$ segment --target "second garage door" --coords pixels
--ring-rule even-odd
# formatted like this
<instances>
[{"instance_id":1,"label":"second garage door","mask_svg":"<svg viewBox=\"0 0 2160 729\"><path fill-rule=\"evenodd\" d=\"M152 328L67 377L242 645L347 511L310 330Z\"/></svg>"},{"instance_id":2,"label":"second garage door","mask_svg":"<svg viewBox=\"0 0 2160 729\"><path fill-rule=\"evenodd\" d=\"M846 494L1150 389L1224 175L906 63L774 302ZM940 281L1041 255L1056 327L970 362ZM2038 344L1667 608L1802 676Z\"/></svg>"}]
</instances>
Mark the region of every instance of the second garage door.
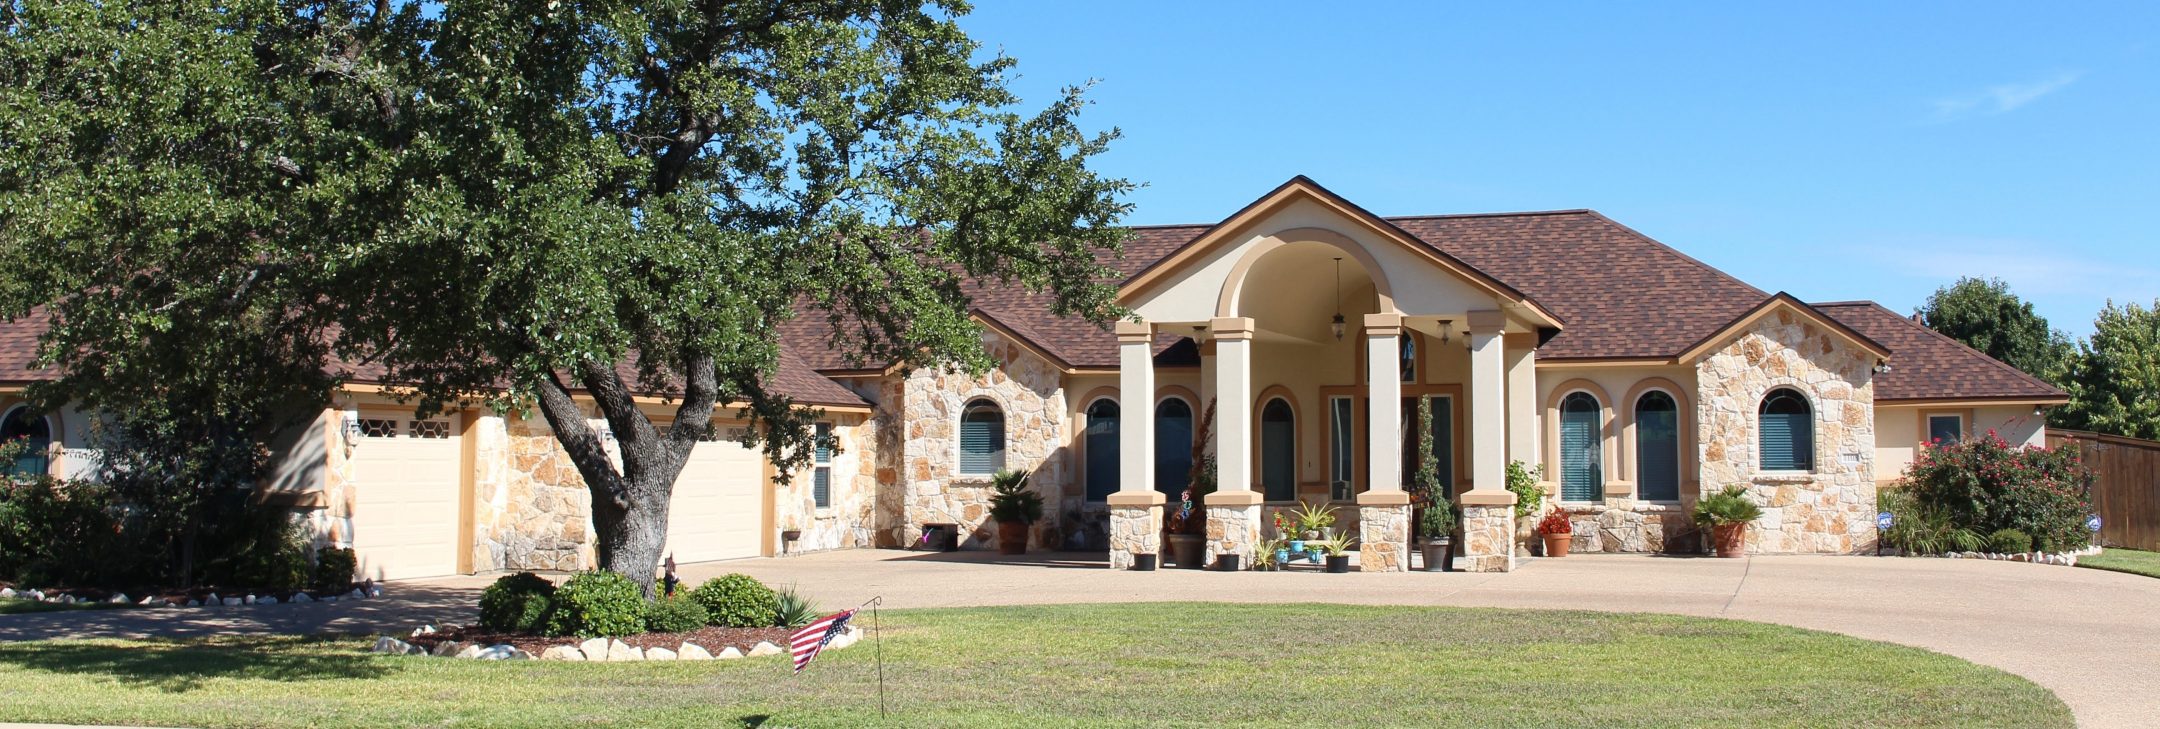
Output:
<instances>
[{"instance_id":1,"label":"second garage door","mask_svg":"<svg viewBox=\"0 0 2160 729\"><path fill-rule=\"evenodd\" d=\"M421 420L387 413L363 415L360 421L360 440L353 452L354 483L353 543L363 576L377 580L448 575L457 572L458 528L461 451L456 418Z\"/></svg>"},{"instance_id":2,"label":"second garage door","mask_svg":"<svg viewBox=\"0 0 2160 729\"><path fill-rule=\"evenodd\" d=\"M764 468L762 454L733 440L718 440L698 443L676 483L670 505L667 551L680 563L760 556L761 550Z\"/></svg>"}]
</instances>

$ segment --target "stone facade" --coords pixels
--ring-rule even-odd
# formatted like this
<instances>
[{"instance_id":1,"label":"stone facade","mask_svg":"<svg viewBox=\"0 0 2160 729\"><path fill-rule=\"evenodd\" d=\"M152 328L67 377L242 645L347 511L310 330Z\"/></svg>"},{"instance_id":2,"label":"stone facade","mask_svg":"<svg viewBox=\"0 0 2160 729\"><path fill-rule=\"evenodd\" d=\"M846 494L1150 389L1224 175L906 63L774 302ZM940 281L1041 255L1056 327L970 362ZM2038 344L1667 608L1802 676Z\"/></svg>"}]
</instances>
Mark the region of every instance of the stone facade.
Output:
<instances>
[{"instance_id":1,"label":"stone facade","mask_svg":"<svg viewBox=\"0 0 2160 729\"><path fill-rule=\"evenodd\" d=\"M864 466L878 461L879 420L847 415L833 417L833 432L838 442L838 450L830 461L831 476L828 508L820 509L815 505L813 479L808 471L795 475L788 484L774 486L775 524L778 530L800 530L800 535L792 542L775 542L784 554L874 546L876 542L875 512L878 483L873 469Z\"/></svg>"},{"instance_id":2,"label":"stone facade","mask_svg":"<svg viewBox=\"0 0 2160 729\"><path fill-rule=\"evenodd\" d=\"M1110 539L1109 568L1116 570L1130 569L1133 562L1132 555L1139 554L1162 554L1162 507L1118 506L1110 509Z\"/></svg>"},{"instance_id":3,"label":"stone facade","mask_svg":"<svg viewBox=\"0 0 2160 729\"><path fill-rule=\"evenodd\" d=\"M1704 542L1686 510L1677 506L1634 506L1623 500L1615 500L1603 505L1565 507L1574 529L1570 549L1575 552L1695 554L1702 551Z\"/></svg>"},{"instance_id":4,"label":"stone facade","mask_svg":"<svg viewBox=\"0 0 2160 729\"><path fill-rule=\"evenodd\" d=\"M1215 565L1219 556L1227 554L1239 555L1242 569L1251 569L1260 539L1260 505L1245 505L1205 506L1206 521L1205 564Z\"/></svg>"},{"instance_id":5,"label":"stone facade","mask_svg":"<svg viewBox=\"0 0 2160 729\"><path fill-rule=\"evenodd\" d=\"M481 417L470 431L476 438L473 566L475 570L584 570L597 565L591 520L590 495L575 465L543 419L492 415Z\"/></svg>"},{"instance_id":6,"label":"stone facade","mask_svg":"<svg viewBox=\"0 0 2160 729\"><path fill-rule=\"evenodd\" d=\"M1750 553L1872 553L1875 547L1876 490L1873 471L1875 448L1872 384L1874 356L1789 311L1780 311L1757 322L1725 346L1697 362L1700 483L1705 493L1735 485L1744 487L1766 513L1747 532ZM1814 469L1806 472L1763 472L1758 468L1757 411L1764 396L1777 387L1789 387L1802 393L1810 402L1815 421Z\"/></svg>"},{"instance_id":7,"label":"stone facade","mask_svg":"<svg viewBox=\"0 0 2160 729\"><path fill-rule=\"evenodd\" d=\"M1508 572L1514 569L1515 519L1513 505L1486 506L1466 505L1462 507L1462 525L1464 542L1463 555L1459 565L1464 572Z\"/></svg>"},{"instance_id":8,"label":"stone facade","mask_svg":"<svg viewBox=\"0 0 2160 729\"><path fill-rule=\"evenodd\" d=\"M954 523L960 525L963 548L995 548L996 526L987 522L991 490L988 475L965 475L958 472L958 424L964 408L979 399L993 403L1003 412L1005 433L1004 467L1010 470L1032 470L1031 486L1054 508L1035 528L1031 544L1054 544L1055 508L1066 489L1069 469L1066 450L1071 432L1061 370L1036 354L995 333L984 334L984 345L997 366L979 376L949 369L915 370L900 385L905 434L900 437L904 461L904 495L898 520L904 544L919 539L924 523Z\"/></svg>"},{"instance_id":9,"label":"stone facade","mask_svg":"<svg viewBox=\"0 0 2160 729\"><path fill-rule=\"evenodd\" d=\"M1359 554L1360 570L1368 572L1390 572L1405 571L1409 569L1408 550L1412 507L1408 505L1364 505L1359 507Z\"/></svg>"}]
</instances>

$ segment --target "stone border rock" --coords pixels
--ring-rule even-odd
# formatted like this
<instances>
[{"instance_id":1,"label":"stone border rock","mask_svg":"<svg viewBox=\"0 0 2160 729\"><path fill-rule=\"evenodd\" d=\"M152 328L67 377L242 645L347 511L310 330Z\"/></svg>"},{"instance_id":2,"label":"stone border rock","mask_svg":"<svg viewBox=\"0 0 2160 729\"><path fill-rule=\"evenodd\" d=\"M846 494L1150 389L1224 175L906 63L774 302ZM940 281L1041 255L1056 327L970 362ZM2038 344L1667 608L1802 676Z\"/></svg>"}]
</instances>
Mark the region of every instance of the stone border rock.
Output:
<instances>
[{"instance_id":1,"label":"stone border rock","mask_svg":"<svg viewBox=\"0 0 2160 729\"><path fill-rule=\"evenodd\" d=\"M250 593L239 596L221 596L214 592L201 599L190 599L184 603L179 603L153 595L132 602L125 593L115 593L107 599L95 601L60 592L49 593L38 589L18 591L12 588L0 588L0 599L20 599L57 604L73 604L99 602L110 604L132 604L138 607L186 608L294 604L378 598L384 594L380 586L370 584L355 588L348 593L318 598L303 590L283 600L273 595L258 596Z\"/></svg>"},{"instance_id":2,"label":"stone border rock","mask_svg":"<svg viewBox=\"0 0 2160 729\"><path fill-rule=\"evenodd\" d=\"M2075 566L2078 557L2098 554L2102 551L2102 547L2095 545L2082 550L2058 553L2033 552L2029 553L1952 552L1939 555L1944 558L2026 562L2037 564L2061 566Z\"/></svg>"},{"instance_id":3,"label":"stone border rock","mask_svg":"<svg viewBox=\"0 0 2160 729\"><path fill-rule=\"evenodd\" d=\"M538 660L604 662L731 660L743 658L786 654L785 649L769 641L761 641L746 653L730 645L716 654L693 642L684 642L675 650L660 648L642 649L628 645L617 639L600 638L588 639L573 645L552 646L536 656L507 644L484 646L449 641L437 645L432 653L424 648L390 636L379 636L369 652L377 654L447 657L483 660ZM856 644L863 637L859 626L849 626L846 632L833 638L825 650L841 650ZM425 626L412 632L415 637L435 632L434 626Z\"/></svg>"}]
</instances>

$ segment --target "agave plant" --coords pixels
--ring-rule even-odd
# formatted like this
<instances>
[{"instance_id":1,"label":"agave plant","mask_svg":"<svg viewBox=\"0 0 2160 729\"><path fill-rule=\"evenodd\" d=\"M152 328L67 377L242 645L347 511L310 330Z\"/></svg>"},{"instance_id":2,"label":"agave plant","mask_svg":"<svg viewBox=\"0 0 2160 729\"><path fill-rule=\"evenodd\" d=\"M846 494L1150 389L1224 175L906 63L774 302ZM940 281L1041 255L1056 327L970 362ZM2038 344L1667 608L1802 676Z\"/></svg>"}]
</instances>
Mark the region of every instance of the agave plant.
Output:
<instances>
[{"instance_id":1,"label":"agave plant","mask_svg":"<svg viewBox=\"0 0 2160 729\"><path fill-rule=\"evenodd\" d=\"M776 611L776 623L777 627L796 628L808 625L819 617L819 610L810 599L800 594L793 585L777 590Z\"/></svg>"}]
</instances>

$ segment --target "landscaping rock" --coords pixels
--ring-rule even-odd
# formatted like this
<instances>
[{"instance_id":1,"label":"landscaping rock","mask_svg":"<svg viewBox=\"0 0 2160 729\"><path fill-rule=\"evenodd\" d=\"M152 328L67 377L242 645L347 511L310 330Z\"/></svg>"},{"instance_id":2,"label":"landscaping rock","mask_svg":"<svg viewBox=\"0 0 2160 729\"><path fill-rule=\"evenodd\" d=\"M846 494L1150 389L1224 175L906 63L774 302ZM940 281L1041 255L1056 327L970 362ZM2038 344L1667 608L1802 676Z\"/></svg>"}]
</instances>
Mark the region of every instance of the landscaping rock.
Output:
<instances>
[{"instance_id":1,"label":"landscaping rock","mask_svg":"<svg viewBox=\"0 0 2160 729\"><path fill-rule=\"evenodd\" d=\"M234 597L223 598L222 604L226 606L238 606L243 604L243 598Z\"/></svg>"},{"instance_id":2,"label":"landscaping rock","mask_svg":"<svg viewBox=\"0 0 2160 729\"><path fill-rule=\"evenodd\" d=\"M153 594L152 596L147 596L137 603L138 605L147 606L153 606L165 602Z\"/></svg>"},{"instance_id":3,"label":"landscaping rock","mask_svg":"<svg viewBox=\"0 0 2160 729\"><path fill-rule=\"evenodd\" d=\"M411 635L415 637L423 635L433 634L438 631L432 624L425 624L414 630Z\"/></svg>"},{"instance_id":4,"label":"landscaping rock","mask_svg":"<svg viewBox=\"0 0 2160 729\"><path fill-rule=\"evenodd\" d=\"M555 646L547 649L539 656L539 660L582 661L586 660L584 654L577 648L568 646Z\"/></svg>"},{"instance_id":5,"label":"landscaping rock","mask_svg":"<svg viewBox=\"0 0 2160 729\"><path fill-rule=\"evenodd\" d=\"M608 649L608 640L604 638L596 638L583 641L577 647L583 653L587 660L600 661L606 660Z\"/></svg>"},{"instance_id":6,"label":"landscaping rock","mask_svg":"<svg viewBox=\"0 0 2160 729\"><path fill-rule=\"evenodd\" d=\"M301 592L294 595L289 602L302 603L312 603L316 601L312 596L305 592Z\"/></svg>"},{"instance_id":7,"label":"landscaping rock","mask_svg":"<svg viewBox=\"0 0 2160 729\"><path fill-rule=\"evenodd\" d=\"M473 657L479 660L489 661L510 660L528 660L532 658L531 654L518 649L514 645L500 644L482 649Z\"/></svg>"},{"instance_id":8,"label":"landscaping rock","mask_svg":"<svg viewBox=\"0 0 2160 729\"><path fill-rule=\"evenodd\" d=\"M250 605L254 604L257 600L256 596L250 594L243 597L241 604Z\"/></svg>"},{"instance_id":9,"label":"landscaping rock","mask_svg":"<svg viewBox=\"0 0 2160 729\"><path fill-rule=\"evenodd\" d=\"M675 652L664 648L654 647L656 648L645 649L643 653L644 660L651 661L672 661L677 660L678 656Z\"/></svg>"},{"instance_id":10,"label":"landscaping rock","mask_svg":"<svg viewBox=\"0 0 2160 729\"><path fill-rule=\"evenodd\" d=\"M41 601L46 597L41 590L33 589L21 594L22 598L35 601Z\"/></svg>"},{"instance_id":11,"label":"landscaping rock","mask_svg":"<svg viewBox=\"0 0 2160 729\"><path fill-rule=\"evenodd\" d=\"M747 655L753 657L779 654L783 652L778 646L768 641L761 641L751 649Z\"/></svg>"},{"instance_id":12,"label":"landscaping rock","mask_svg":"<svg viewBox=\"0 0 2160 729\"><path fill-rule=\"evenodd\" d=\"M13 588L0 588L0 599L15 599L18 594Z\"/></svg>"},{"instance_id":13,"label":"landscaping rock","mask_svg":"<svg viewBox=\"0 0 2160 729\"><path fill-rule=\"evenodd\" d=\"M720 653L715 656L716 659L725 660L739 659L744 657L744 654L738 649L732 646L728 646Z\"/></svg>"},{"instance_id":14,"label":"landscaping rock","mask_svg":"<svg viewBox=\"0 0 2160 729\"><path fill-rule=\"evenodd\" d=\"M436 645L430 654L439 657L456 655L466 647L466 644L455 641L445 641Z\"/></svg>"},{"instance_id":15,"label":"landscaping rock","mask_svg":"<svg viewBox=\"0 0 2160 729\"><path fill-rule=\"evenodd\" d=\"M455 658L468 659L476 659L491 648L475 644L471 644L464 647L455 654Z\"/></svg>"},{"instance_id":16,"label":"landscaping rock","mask_svg":"<svg viewBox=\"0 0 2160 729\"><path fill-rule=\"evenodd\" d=\"M128 604L130 601L124 593L116 593L105 601L111 604Z\"/></svg>"},{"instance_id":17,"label":"landscaping rock","mask_svg":"<svg viewBox=\"0 0 2160 729\"><path fill-rule=\"evenodd\" d=\"M407 654L415 647L401 640L388 636L379 636L371 651L378 654L399 655Z\"/></svg>"},{"instance_id":18,"label":"landscaping rock","mask_svg":"<svg viewBox=\"0 0 2160 729\"><path fill-rule=\"evenodd\" d=\"M199 600L190 599L184 605L191 608L196 607L200 607L202 604Z\"/></svg>"},{"instance_id":19,"label":"landscaping rock","mask_svg":"<svg viewBox=\"0 0 2160 729\"><path fill-rule=\"evenodd\" d=\"M201 601L203 605L211 605L220 604L222 599L217 593L213 592Z\"/></svg>"},{"instance_id":20,"label":"landscaping rock","mask_svg":"<svg viewBox=\"0 0 2160 729\"><path fill-rule=\"evenodd\" d=\"M266 596L257 599L256 604L259 605L275 605L280 604L279 598L272 596Z\"/></svg>"},{"instance_id":21,"label":"landscaping rock","mask_svg":"<svg viewBox=\"0 0 2160 729\"><path fill-rule=\"evenodd\" d=\"M73 604L77 602L77 598L69 594L62 594L51 600L59 604Z\"/></svg>"},{"instance_id":22,"label":"landscaping rock","mask_svg":"<svg viewBox=\"0 0 2160 729\"><path fill-rule=\"evenodd\" d=\"M356 588L346 595L347 598L358 599L366 597L366 595L361 590Z\"/></svg>"},{"instance_id":23,"label":"landscaping rock","mask_svg":"<svg viewBox=\"0 0 2160 729\"><path fill-rule=\"evenodd\" d=\"M384 594L380 587L376 587L370 589L367 593L367 597L380 597Z\"/></svg>"},{"instance_id":24,"label":"landscaping rock","mask_svg":"<svg viewBox=\"0 0 2160 729\"><path fill-rule=\"evenodd\" d=\"M628 645L618 640L609 641L606 654L606 660L610 662L627 661L641 661L645 659L643 653L640 649Z\"/></svg>"},{"instance_id":25,"label":"landscaping rock","mask_svg":"<svg viewBox=\"0 0 2160 729\"><path fill-rule=\"evenodd\" d=\"M694 643L686 642L681 645L678 655L679 660L689 660L694 661L711 660L715 657L705 649Z\"/></svg>"}]
</instances>

